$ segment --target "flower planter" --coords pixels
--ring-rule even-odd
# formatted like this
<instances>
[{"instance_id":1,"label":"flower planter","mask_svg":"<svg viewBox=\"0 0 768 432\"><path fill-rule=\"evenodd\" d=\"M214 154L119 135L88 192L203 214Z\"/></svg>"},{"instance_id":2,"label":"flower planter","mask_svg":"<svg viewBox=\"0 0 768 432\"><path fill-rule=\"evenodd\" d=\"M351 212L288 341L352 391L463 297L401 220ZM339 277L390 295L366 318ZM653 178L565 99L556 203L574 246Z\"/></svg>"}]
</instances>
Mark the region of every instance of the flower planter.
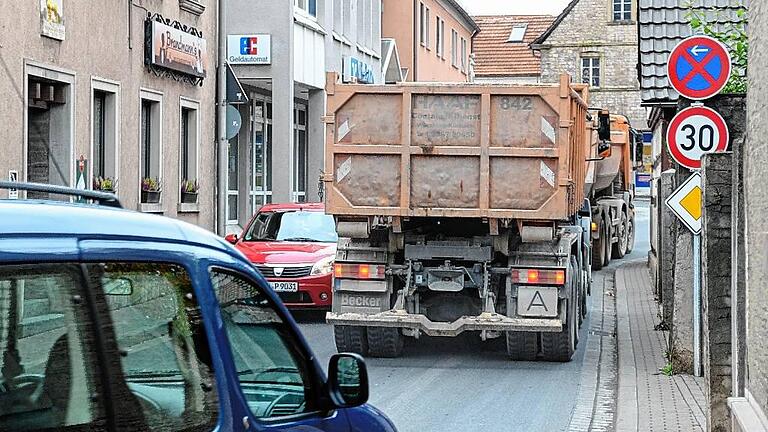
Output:
<instances>
[{"instance_id":1,"label":"flower planter","mask_svg":"<svg viewBox=\"0 0 768 432\"><path fill-rule=\"evenodd\" d=\"M151 203L149 204L159 203L161 194L161 191L142 191L141 194L141 199L142 203Z\"/></svg>"},{"instance_id":2,"label":"flower planter","mask_svg":"<svg viewBox=\"0 0 768 432\"><path fill-rule=\"evenodd\" d=\"M182 192L181 195L181 203L188 204L198 203L197 202L198 196L197 192Z\"/></svg>"}]
</instances>

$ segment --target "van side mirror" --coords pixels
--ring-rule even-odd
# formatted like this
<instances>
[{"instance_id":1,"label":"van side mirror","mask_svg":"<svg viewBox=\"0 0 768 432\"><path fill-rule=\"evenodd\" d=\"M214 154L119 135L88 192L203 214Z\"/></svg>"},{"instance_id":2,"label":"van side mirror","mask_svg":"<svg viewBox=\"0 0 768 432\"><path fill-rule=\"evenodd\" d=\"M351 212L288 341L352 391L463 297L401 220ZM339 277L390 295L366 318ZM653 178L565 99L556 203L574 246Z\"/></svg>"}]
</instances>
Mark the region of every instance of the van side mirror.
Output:
<instances>
[{"instance_id":1,"label":"van side mirror","mask_svg":"<svg viewBox=\"0 0 768 432\"><path fill-rule=\"evenodd\" d=\"M610 117L610 113L606 110L601 110L598 115L598 136L601 141L611 141Z\"/></svg>"},{"instance_id":2,"label":"van side mirror","mask_svg":"<svg viewBox=\"0 0 768 432\"><path fill-rule=\"evenodd\" d=\"M227 234L224 239L231 244L236 244L238 240L238 235L236 234Z\"/></svg>"},{"instance_id":3,"label":"van side mirror","mask_svg":"<svg viewBox=\"0 0 768 432\"><path fill-rule=\"evenodd\" d=\"M336 406L340 408L347 408L359 406L367 402L369 395L369 385L367 368L363 359L360 355L351 353L342 353L340 354L334 354L329 361L328 376L328 388L331 399Z\"/></svg>"}]
</instances>

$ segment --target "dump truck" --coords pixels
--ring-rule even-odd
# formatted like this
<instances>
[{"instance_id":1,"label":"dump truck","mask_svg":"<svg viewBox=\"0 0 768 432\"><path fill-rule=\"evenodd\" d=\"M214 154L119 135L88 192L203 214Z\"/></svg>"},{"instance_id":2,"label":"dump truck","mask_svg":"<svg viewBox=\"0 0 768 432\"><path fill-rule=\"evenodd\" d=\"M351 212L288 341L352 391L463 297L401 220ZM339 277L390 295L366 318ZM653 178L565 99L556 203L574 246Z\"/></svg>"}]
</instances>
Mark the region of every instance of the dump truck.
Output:
<instances>
[{"instance_id":1,"label":"dump truck","mask_svg":"<svg viewBox=\"0 0 768 432\"><path fill-rule=\"evenodd\" d=\"M332 73L327 81L325 169L322 178L326 211L335 217L339 238L335 262L333 302L325 320L333 325L337 349L377 357L396 357L402 354L404 338L424 335L450 337L474 331L482 340L504 336L509 357L518 360L569 361L577 348L579 327L586 314L586 297L590 287L592 217L585 182L591 157L598 143L593 132L597 127L588 106L588 88L563 75L555 85L499 85L412 83L385 85L340 84ZM609 131L599 130L604 140Z\"/></svg>"},{"instance_id":2,"label":"dump truck","mask_svg":"<svg viewBox=\"0 0 768 432\"><path fill-rule=\"evenodd\" d=\"M592 268L597 271L609 264L612 259L619 259L632 252L635 238L635 213L634 209L635 187L635 171L642 163L643 142L641 133L632 127L626 116L601 112L598 119L605 123L610 122L610 139L600 143L607 147L603 149L602 157L594 157L589 161L586 187L592 216Z\"/></svg>"}]
</instances>

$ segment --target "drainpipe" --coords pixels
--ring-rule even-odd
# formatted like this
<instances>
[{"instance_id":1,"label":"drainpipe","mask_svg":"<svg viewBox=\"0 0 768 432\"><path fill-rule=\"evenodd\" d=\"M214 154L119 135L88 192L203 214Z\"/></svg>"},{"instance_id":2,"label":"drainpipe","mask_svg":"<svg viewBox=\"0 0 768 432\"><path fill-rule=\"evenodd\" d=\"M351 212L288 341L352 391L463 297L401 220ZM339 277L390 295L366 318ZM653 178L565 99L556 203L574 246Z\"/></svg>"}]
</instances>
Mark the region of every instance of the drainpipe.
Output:
<instances>
[{"instance_id":1,"label":"drainpipe","mask_svg":"<svg viewBox=\"0 0 768 432\"><path fill-rule=\"evenodd\" d=\"M216 233L221 236L226 235L226 214L228 167L228 142L226 134L226 110L227 106L226 95L226 81L227 77L226 62L226 6L227 0L218 0L217 8L218 16L218 47L217 92L217 126L218 136L216 149L217 149L216 223Z\"/></svg>"},{"instance_id":2,"label":"drainpipe","mask_svg":"<svg viewBox=\"0 0 768 432\"><path fill-rule=\"evenodd\" d=\"M421 19L419 5L419 0L414 0L413 5L413 13L414 21L413 30L412 65L413 75L412 81L417 82L418 68L417 64L418 54L418 48L420 45L420 25Z\"/></svg>"}]
</instances>

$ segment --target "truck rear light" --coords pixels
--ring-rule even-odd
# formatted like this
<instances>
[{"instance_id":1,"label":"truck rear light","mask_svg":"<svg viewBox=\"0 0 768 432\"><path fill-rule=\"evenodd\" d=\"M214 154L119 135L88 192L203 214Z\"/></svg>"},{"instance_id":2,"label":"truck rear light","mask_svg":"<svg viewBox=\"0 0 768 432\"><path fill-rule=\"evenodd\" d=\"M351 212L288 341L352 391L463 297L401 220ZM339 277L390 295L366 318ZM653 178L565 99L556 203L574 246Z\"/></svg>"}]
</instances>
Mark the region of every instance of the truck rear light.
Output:
<instances>
[{"instance_id":1,"label":"truck rear light","mask_svg":"<svg viewBox=\"0 0 768 432\"><path fill-rule=\"evenodd\" d=\"M352 263L334 263L334 277L341 279L372 279L381 280L386 278L386 269L385 265L378 264Z\"/></svg>"},{"instance_id":2,"label":"truck rear light","mask_svg":"<svg viewBox=\"0 0 768 432\"><path fill-rule=\"evenodd\" d=\"M591 225L591 231L593 232L597 232L598 230L598 224L596 222L592 222Z\"/></svg>"},{"instance_id":3,"label":"truck rear light","mask_svg":"<svg viewBox=\"0 0 768 432\"><path fill-rule=\"evenodd\" d=\"M511 269L510 276L512 283L521 284L534 284L557 285L565 285L565 270L543 269Z\"/></svg>"},{"instance_id":4,"label":"truck rear light","mask_svg":"<svg viewBox=\"0 0 768 432\"><path fill-rule=\"evenodd\" d=\"M527 272L527 282L530 283L538 283L539 281L539 271L534 269L529 269Z\"/></svg>"}]
</instances>

